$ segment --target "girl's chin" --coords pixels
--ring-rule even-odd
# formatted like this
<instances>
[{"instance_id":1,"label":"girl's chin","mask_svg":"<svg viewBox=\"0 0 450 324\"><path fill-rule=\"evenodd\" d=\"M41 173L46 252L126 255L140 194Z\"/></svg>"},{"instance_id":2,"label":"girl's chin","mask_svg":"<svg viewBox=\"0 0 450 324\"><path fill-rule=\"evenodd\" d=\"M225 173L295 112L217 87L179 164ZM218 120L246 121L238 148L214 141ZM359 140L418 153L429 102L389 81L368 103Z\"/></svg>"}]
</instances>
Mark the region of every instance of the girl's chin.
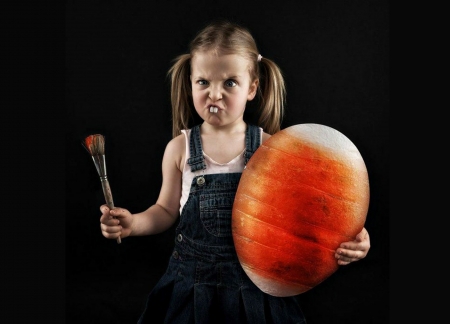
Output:
<instances>
[{"instance_id":1,"label":"girl's chin","mask_svg":"<svg viewBox=\"0 0 450 324\"><path fill-rule=\"evenodd\" d=\"M210 124L215 126L219 126L223 124L221 118L217 116L213 115L212 116L208 116L208 118L204 119L206 122Z\"/></svg>"}]
</instances>

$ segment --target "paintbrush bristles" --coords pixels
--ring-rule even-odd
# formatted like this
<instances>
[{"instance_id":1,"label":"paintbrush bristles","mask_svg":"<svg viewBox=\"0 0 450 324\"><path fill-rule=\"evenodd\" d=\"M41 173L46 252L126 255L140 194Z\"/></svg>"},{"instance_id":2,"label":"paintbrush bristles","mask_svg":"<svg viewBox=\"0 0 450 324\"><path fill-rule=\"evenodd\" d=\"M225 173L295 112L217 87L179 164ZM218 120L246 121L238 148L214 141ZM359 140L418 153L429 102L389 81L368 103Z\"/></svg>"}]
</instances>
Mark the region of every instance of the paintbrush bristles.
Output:
<instances>
[{"instance_id":1,"label":"paintbrush bristles","mask_svg":"<svg viewBox=\"0 0 450 324\"><path fill-rule=\"evenodd\" d=\"M104 136L100 134L95 134L87 137L86 136L85 143L84 143L86 148L90 153L93 156L100 155L104 155L105 153L105 143Z\"/></svg>"}]
</instances>

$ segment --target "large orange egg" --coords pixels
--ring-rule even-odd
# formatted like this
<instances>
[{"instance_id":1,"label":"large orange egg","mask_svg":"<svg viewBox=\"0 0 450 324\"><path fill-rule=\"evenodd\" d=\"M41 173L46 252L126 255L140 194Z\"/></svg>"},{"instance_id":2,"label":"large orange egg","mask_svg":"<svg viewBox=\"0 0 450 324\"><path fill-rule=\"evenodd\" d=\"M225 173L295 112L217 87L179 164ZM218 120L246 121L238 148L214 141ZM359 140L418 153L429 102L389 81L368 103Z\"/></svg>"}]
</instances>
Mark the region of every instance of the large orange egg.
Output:
<instances>
[{"instance_id":1,"label":"large orange egg","mask_svg":"<svg viewBox=\"0 0 450 324\"><path fill-rule=\"evenodd\" d=\"M364 226L369 206L369 183L367 170L361 154L356 147L345 135L330 127L318 124L298 124L279 131L262 144L252 156L242 174L236 194L232 212L232 232L237 254L243 269L256 286L268 294L281 297L297 295L306 292L323 281L338 269L337 261L334 256L336 250L342 242L353 240Z\"/></svg>"}]
</instances>

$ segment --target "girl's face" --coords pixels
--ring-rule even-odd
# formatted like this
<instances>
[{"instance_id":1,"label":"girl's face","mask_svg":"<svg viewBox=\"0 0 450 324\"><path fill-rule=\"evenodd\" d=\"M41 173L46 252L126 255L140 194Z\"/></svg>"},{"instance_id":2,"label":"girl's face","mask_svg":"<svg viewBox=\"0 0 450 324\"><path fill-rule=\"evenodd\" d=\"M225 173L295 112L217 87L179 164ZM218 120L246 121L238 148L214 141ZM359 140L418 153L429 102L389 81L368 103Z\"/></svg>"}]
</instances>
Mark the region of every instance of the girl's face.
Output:
<instances>
[{"instance_id":1,"label":"girl's face","mask_svg":"<svg viewBox=\"0 0 450 324\"><path fill-rule=\"evenodd\" d=\"M191 59L191 79L193 102L196 110L200 117L206 122L215 126L224 126L242 122L246 103L255 97L259 80L251 80L249 72L249 62L241 56L235 54L231 54L218 56L204 52L197 52Z\"/></svg>"}]
</instances>

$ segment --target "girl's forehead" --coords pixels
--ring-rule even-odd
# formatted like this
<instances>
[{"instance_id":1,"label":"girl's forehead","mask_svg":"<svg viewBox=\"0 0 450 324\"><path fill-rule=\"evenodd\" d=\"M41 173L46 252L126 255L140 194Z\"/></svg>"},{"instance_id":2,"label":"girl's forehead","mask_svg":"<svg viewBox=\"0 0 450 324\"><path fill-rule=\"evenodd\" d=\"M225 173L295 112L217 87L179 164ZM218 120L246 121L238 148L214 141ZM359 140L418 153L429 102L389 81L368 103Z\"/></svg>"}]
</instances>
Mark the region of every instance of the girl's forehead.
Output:
<instances>
[{"instance_id":1,"label":"girl's forehead","mask_svg":"<svg viewBox=\"0 0 450 324\"><path fill-rule=\"evenodd\" d=\"M192 70L203 73L209 71L233 71L237 72L248 71L249 67L249 60L240 55L236 54L229 54L219 55L213 54L206 52L201 52L193 55L191 62L191 66Z\"/></svg>"}]
</instances>

